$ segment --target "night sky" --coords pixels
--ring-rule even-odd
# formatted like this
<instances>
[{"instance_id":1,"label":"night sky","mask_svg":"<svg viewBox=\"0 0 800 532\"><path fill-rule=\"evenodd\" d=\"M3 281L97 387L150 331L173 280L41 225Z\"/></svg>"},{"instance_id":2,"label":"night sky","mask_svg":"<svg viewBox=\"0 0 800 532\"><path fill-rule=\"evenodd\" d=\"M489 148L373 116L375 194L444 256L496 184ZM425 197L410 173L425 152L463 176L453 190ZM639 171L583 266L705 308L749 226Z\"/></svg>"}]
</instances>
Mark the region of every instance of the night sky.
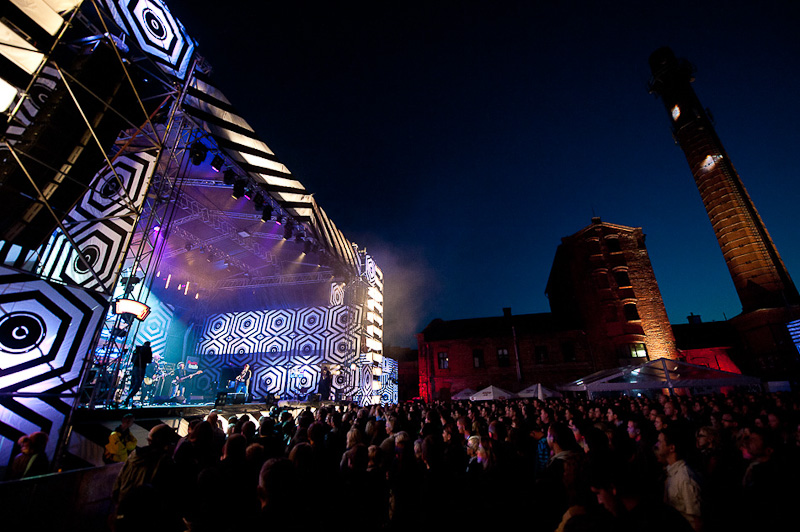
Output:
<instances>
[{"instance_id":1,"label":"night sky","mask_svg":"<svg viewBox=\"0 0 800 532\"><path fill-rule=\"evenodd\" d=\"M649 54L664 45L697 66L695 90L716 119L717 131L796 282L800 282L800 248L797 244L795 215L800 195L796 155L800 147L800 72L798 68L800 5L796 2L435 2L281 2L166 0L211 64L216 83L286 166L304 184L347 237L376 257L386 276L386 342L415 348L415 334L434 318L451 319L501 315L503 306L517 314L550 311L544 289L559 240L589 225L591 217L644 229L651 259L671 322L684 323L690 311L710 322L739 314L741 307L683 153L673 142L665 109L647 90Z\"/></svg>"}]
</instances>

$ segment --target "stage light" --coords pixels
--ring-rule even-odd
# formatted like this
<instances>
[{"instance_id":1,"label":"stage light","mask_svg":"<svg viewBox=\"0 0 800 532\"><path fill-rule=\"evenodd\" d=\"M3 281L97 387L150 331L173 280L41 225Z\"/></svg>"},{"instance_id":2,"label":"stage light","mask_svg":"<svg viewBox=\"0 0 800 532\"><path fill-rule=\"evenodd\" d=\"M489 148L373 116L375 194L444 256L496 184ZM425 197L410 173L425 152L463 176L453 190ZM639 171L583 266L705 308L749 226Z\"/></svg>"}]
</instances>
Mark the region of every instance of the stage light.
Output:
<instances>
[{"instance_id":1,"label":"stage light","mask_svg":"<svg viewBox=\"0 0 800 532\"><path fill-rule=\"evenodd\" d=\"M233 186L232 197L236 199L240 198L244 195L245 191L246 179L237 179Z\"/></svg>"},{"instance_id":2,"label":"stage light","mask_svg":"<svg viewBox=\"0 0 800 532\"><path fill-rule=\"evenodd\" d=\"M193 247L191 242L186 242L185 247L185 249L187 252L192 250L192 246Z\"/></svg>"},{"instance_id":3,"label":"stage light","mask_svg":"<svg viewBox=\"0 0 800 532\"><path fill-rule=\"evenodd\" d=\"M135 275L131 277L123 277L120 282L121 282L122 286L126 286L130 283L131 287L141 282L141 278Z\"/></svg>"},{"instance_id":4,"label":"stage light","mask_svg":"<svg viewBox=\"0 0 800 532\"><path fill-rule=\"evenodd\" d=\"M307 256L312 250L312 243L310 240L306 240L304 243L304 252Z\"/></svg>"},{"instance_id":5,"label":"stage light","mask_svg":"<svg viewBox=\"0 0 800 532\"><path fill-rule=\"evenodd\" d=\"M138 320L143 321L150 312L150 307L144 304L134 300L124 299L119 299L115 301L115 314L128 314L137 318Z\"/></svg>"},{"instance_id":6,"label":"stage light","mask_svg":"<svg viewBox=\"0 0 800 532\"><path fill-rule=\"evenodd\" d=\"M191 145L190 149L190 153L192 164L197 166L203 163L206 157L208 152L208 148L200 141L196 141Z\"/></svg>"},{"instance_id":7,"label":"stage light","mask_svg":"<svg viewBox=\"0 0 800 532\"><path fill-rule=\"evenodd\" d=\"M292 228L292 224L291 223L287 223L285 229L284 228L284 233L283 237L285 241L291 239L293 230Z\"/></svg>"},{"instance_id":8,"label":"stage light","mask_svg":"<svg viewBox=\"0 0 800 532\"><path fill-rule=\"evenodd\" d=\"M218 154L215 154L212 160L211 165L212 169L216 172L220 172L224 163L224 159Z\"/></svg>"},{"instance_id":9,"label":"stage light","mask_svg":"<svg viewBox=\"0 0 800 532\"><path fill-rule=\"evenodd\" d=\"M156 232L156 233L160 231L160 227L161 226L158 225L154 226L152 230L154 231L152 232Z\"/></svg>"},{"instance_id":10,"label":"stage light","mask_svg":"<svg viewBox=\"0 0 800 532\"><path fill-rule=\"evenodd\" d=\"M263 193L259 192L257 192L254 197L253 200L255 210L258 211L262 210L264 208L265 200Z\"/></svg>"},{"instance_id":11,"label":"stage light","mask_svg":"<svg viewBox=\"0 0 800 532\"><path fill-rule=\"evenodd\" d=\"M237 175L233 170L229 168L223 172L223 180L224 184L229 185L233 185L236 181Z\"/></svg>"},{"instance_id":12,"label":"stage light","mask_svg":"<svg viewBox=\"0 0 800 532\"><path fill-rule=\"evenodd\" d=\"M273 209L272 209L271 205L267 204L268 205L264 205L262 213L261 220L262 222L266 222L270 220L271 218Z\"/></svg>"}]
</instances>

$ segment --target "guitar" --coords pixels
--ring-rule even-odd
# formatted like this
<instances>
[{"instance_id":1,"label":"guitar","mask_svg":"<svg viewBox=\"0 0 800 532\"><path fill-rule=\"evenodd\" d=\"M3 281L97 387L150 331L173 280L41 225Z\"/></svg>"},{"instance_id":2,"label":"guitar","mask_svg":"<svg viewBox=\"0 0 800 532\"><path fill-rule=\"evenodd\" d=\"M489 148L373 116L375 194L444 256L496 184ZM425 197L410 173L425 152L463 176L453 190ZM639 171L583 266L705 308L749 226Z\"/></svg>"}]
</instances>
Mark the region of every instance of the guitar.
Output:
<instances>
[{"instance_id":1,"label":"guitar","mask_svg":"<svg viewBox=\"0 0 800 532\"><path fill-rule=\"evenodd\" d=\"M203 372L204 371L200 370L196 372L182 377L176 377L172 382L173 385L176 385L186 380L193 378L193 377L203 373Z\"/></svg>"}]
</instances>

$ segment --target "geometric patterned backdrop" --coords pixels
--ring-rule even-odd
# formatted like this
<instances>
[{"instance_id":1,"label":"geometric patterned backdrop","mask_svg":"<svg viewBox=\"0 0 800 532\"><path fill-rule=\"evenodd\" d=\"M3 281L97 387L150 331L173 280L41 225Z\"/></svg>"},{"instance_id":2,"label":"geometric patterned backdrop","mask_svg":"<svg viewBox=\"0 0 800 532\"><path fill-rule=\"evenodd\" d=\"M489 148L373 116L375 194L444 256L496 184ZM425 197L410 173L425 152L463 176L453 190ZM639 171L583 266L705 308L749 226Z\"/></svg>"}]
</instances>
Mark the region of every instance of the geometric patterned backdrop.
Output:
<instances>
[{"instance_id":1,"label":"geometric patterned backdrop","mask_svg":"<svg viewBox=\"0 0 800 532\"><path fill-rule=\"evenodd\" d=\"M77 206L71 210L64 221L65 227L87 261L105 287L110 289L138 216L138 212L144 201L147 185L155 167L155 156L146 152L138 152L120 156L113 163L113 172L107 167L96 174L89 188ZM55 231L45 248L38 273L47 278L53 278L63 282L97 290L103 290L60 229Z\"/></svg>"},{"instance_id":2,"label":"geometric patterned backdrop","mask_svg":"<svg viewBox=\"0 0 800 532\"><path fill-rule=\"evenodd\" d=\"M150 303L151 312L140 325L139 329L136 336L136 341L139 345L147 341L151 341L151 349L154 355L164 356L164 352L167 342L167 335L174 316L174 307L152 297L147 299L151 299Z\"/></svg>"},{"instance_id":3,"label":"geometric patterned backdrop","mask_svg":"<svg viewBox=\"0 0 800 532\"><path fill-rule=\"evenodd\" d=\"M5 135L9 144L14 145L22 136L26 129L34 120L39 110L46 101L61 79L59 72L49 63L44 66L40 75L36 77L18 111L9 122L7 128Z\"/></svg>"},{"instance_id":4,"label":"geometric patterned backdrop","mask_svg":"<svg viewBox=\"0 0 800 532\"><path fill-rule=\"evenodd\" d=\"M165 72L180 79L184 79L192 57L195 45L182 24L169 11L161 0L104 0L104 4L119 27L125 31L141 49L147 55Z\"/></svg>"},{"instance_id":5,"label":"geometric patterned backdrop","mask_svg":"<svg viewBox=\"0 0 800 532\"><path fill-rule=\"evenodd\" d=\"M77 398L81 370L94 334L107 307L107 302L100 294L40 280L36 277L0 267L0 470L8 466L16 440L21 436L36 431L44 431L50 435L47 453L52 460L64 421Z\"/></svg>"},{"instance_id":6,"label":"geometric patterned backdrop","mask_svg":"<svg viewBox=\"0 0 800 532\"><path fill-rule=\"evenodd\" d=\"M254 374L251 384L251 392L256 398L277 394L292 398L300 398L317 390L322 365L339 365L341 374L334 376L333 388L343 397L352 397L359 402L361 394L356 378L361 372L350 370L350 364L357 361L361 346L359 337L352 333L363 317L361 308L341 305L332 307L318 307L227 313L211 316L206 321L195 351L201 356L201 368L205 372L199 379L198 387L209 387L228 368L240 369L246 363L250 364Z\"/></svg>"},{"instance_id":7,"label":"geometric patterned backdrop","mask_svg":"<svg viewBox=\"0 0 800 532\"><path fill-rule=\"evenodd\" d=\"M380 377L381 387L375 394L380 395L382 404L397 404L398 400L398 363L396 360L384 357L381 363L382 372Z\"/></svg>"}]
</instances>

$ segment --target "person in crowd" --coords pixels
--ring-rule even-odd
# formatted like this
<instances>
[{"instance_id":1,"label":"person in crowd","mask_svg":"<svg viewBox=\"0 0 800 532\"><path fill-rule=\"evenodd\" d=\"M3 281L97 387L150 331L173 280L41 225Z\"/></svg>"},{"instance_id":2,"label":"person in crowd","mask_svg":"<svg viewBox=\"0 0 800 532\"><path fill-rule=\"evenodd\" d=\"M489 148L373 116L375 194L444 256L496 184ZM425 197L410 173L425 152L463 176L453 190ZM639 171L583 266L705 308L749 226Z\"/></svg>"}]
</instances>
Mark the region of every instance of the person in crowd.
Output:
<instances>
[{"instance_id":1,"label":"person in crowd","mask_svg":"<svg viewBox=\"0 0 800 532\"><path fill-rule=\"evenodd\" d=\"M17 443L20 448L20 453L16 455L8 471L6 480L14 480L32 477L42 475L49 473L50 467L50 463L45 451L49 440L47 433L39 431L31 434L20 437Z\"/></svg>"},{"instance_id":2,"label":"person in crowd","mask_svg":"<svg viewBox=\"0 0 800 532\"><path fill-rule=\"evenodd\" d=\"M681 433L677 430L669 427L662 430L659 434L655 451L659 461L665 466L666 476L664 487L664 498L665 502L680 512L695 531L699 532L703 530L702 508L702 493L699 480L696 474L689 466L684 459L687 448Z\"/></svg>"},{"instance_id":3,"label":"person in crowd","mask_svg":"<svg viewBox=\"0 0 800 532\"><path fill-rule=\"evenodd\" d=\"M136 438L131 432L131 428L135 420L134 415L129 413L124 415L119 426L114 429L109 436L109 440L104 449L104 462L111 463L125 462L132 451L136 448L138 443Z\"/></svg>"},{"instance_id":4,"label":"person in crowd","mask_svg":"<svg viewBox=\"0 0 800 532\"><path fill-rule=\"evenodd\" d=\"M134 450L127 459L114 483L112 494L112 500L119 505L137 488L145 485L155 490L161 500L167 501L174 497L178 486L178 479L171 452L175 436L174 430L166 424L159 424L152 428L148 435L148 445ZM123 519L127 516L117 511L117 519ZM148 509L132 508L131 512L144 511Z\"/></svg>"}]
</instances>

